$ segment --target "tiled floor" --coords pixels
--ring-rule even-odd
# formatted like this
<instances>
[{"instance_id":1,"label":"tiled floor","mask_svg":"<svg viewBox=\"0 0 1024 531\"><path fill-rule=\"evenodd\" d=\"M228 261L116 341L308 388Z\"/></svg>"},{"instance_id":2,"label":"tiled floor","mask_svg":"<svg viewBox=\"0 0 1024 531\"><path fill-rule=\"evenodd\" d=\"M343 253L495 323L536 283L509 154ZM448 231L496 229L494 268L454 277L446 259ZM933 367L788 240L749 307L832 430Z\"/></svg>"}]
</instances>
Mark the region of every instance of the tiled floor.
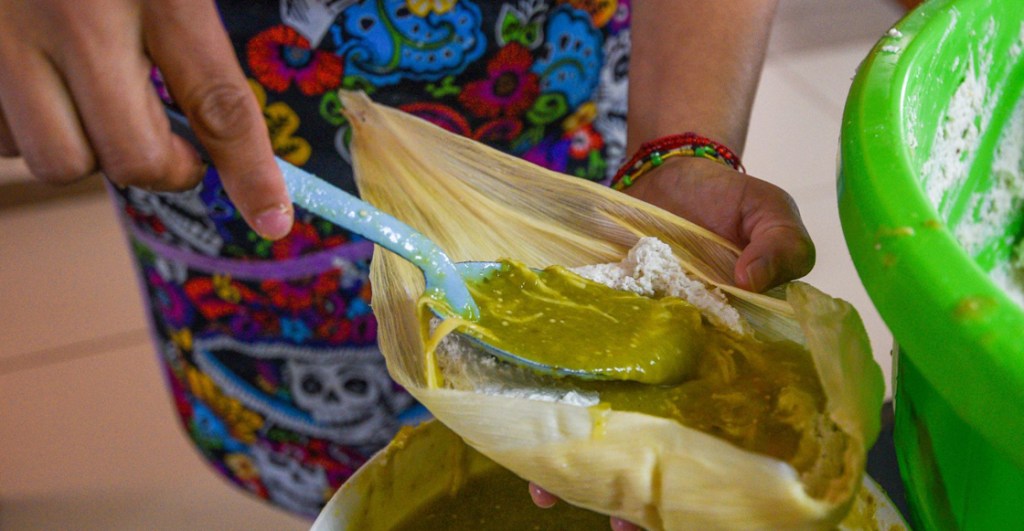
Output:
<instances>
[{"instance_id":1,"label":"tiled floor","mask_svg":"<svg viewBox=\"0 0 1024 531\"><path fill-rule=\"evenodd\" d=\"M228 486L203 464L178 427L154 357L126 249L106 197L87 193L62 200L0 210L0 478L0 528L6 530L47 529L303 529L309 523L273 509ZM782 0L752 123L745 163L753 174L779 184L795 196L818 248L818 264L807 280L833 295L852 301L865 320L878 361L889 374L891 338L860 285L846 250L835 207L835 161L842 107L851 78L861 58L901 13L895 1L885 0ZM0 185L23 179L19 166L0 162Z\"/></svg>"}]
</instances>

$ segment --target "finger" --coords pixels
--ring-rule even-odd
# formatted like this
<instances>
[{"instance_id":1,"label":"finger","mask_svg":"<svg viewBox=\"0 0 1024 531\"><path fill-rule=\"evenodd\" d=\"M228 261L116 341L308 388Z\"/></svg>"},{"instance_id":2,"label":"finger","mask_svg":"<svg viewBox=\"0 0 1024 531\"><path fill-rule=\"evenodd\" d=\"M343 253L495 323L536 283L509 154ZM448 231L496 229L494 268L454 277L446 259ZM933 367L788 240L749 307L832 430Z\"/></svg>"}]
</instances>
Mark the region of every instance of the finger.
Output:
<instances>
[{"instance_id":1,"label":"finger","mask_svg":"<svg viewBox=\"0 0 1024 531\"><path fill-rule=\"evenodd\" d=\"M765 232L763 236L753 240L744 250L737 261L735 272L736 283L739 287L756 292L761 292L793 279L799 278L807 274L813 266L815 258L813 245L807 235L788 227L776 227Z\"/></svg>"},{"instance_id":2,"label":"finger","mask_svg":"<svg viewBox=\"0 0 1024 531\"><path fill-rule=\"evenodd\" d=\"M641 528L629 522L615 517L610 517L610 524L611 528L615 531L641 531Z\"/></svg>"},{"instance_id":3,"label":"finger","mask_svg":"<svg viewBox=\"0 0 1024 531\"><path fill-rule=\"evenodd\" d=\"M747 216L755 221L746 223L749 241L739 257L735 266L734 274L737 285L751 291L760 292L790 280L804 276L812 269L815 261L815 251L813 243L800 218L797 209L787 195L780 191L762 202L754 214Z\"/></svg>"},{"instance_id":4,"label":"finger","mask_svg":"<svg viewBox=\"0 0 1024 531\"><path fill-rule=\"evenodd\" d=\"M557 503L559 499L534 483L530 481L529 486L529 492L534 503L538 506L545 509L553 507ZM614 517L610 517L610 525L613 530L618 531L640 531L641 528L627 521Z\"/></svg>"},{"instance_id":5,"label":"finger","mask_svg":"<svg viewBox=\"0 0 1024 531\"><path fill-rule=\"evenodd\" d=\"M133 20L110 16L96 23L104 25L94 38L75 42L74 56L58 56L57 60L68 76L70 89L83 121L86 132L98 156L100 168L111 181L122 186L135 186L149 190L174 191L192 188L201 180L203 173L202 162L189 144L170 132L169 125L158 98L149 80L151 65L143 53L140 33L127 29ZM112 49L123 50L117 54L108 53Z\"/></svg>"},{"instance_id":6,"label":"finger","mask_svg":"<svg viewBox=\"0 0 1024 531\"><path fill-rule=\"evenodd\" d=\"M146 3L147 45L155 62L161 69L171 92L188 117L197 135L207 149L221 176L225 189L251 227L266 238L275 239L285 236L290 230L293 218L291 204L281 174L276 165L262 113L247 83L212 2L197 2L193 0L169 0Z\"/></svg>"},{"instance_id":7,"label":"finger","mask_svg":"<svg viewBox=\"0 0 1024 531\"><path fill-rule=\"evenodd\" d=\"M13 152L21 155L32 174L41 180L53 183L68 183L89 175L96 170L96 161L62 77L51 62L40 53L21 46L11 39L0 39L0 57L0 96L0 105L3 109L7 130L0 139L7 146L13 145Z\"/></svg>"},{"instance_id":8,"label":"finger","mask_svg":"<svg viewBox=\"0 0 1024 531\"><path fill-rule=\"evenodd\" d=\"M532 482L529 483L529 493L534 503L539 507L547 509L554 506L558 502L558 498Z\"/></svg>"},{"instance_id":9,"label":"finger","mask_svg":"<svg viewBox=\"0 0 1024 531\"><path fill-rule=\"evenodd\" d=\"M8 126L3 111L2 106L0 106L0 157L17 157L19 154L16 144Z\"/></svg>"}]
</instances>

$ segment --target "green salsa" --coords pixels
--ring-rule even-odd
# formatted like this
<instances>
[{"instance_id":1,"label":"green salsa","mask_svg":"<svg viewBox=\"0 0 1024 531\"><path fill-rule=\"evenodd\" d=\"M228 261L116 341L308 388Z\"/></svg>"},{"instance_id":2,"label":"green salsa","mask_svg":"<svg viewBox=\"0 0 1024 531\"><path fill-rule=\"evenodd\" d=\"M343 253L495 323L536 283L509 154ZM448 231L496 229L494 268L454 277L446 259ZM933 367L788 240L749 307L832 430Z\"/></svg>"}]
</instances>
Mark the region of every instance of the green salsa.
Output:
<instances>
[{"instance_id":1,"label":"green salsa","mask_svg":"<svg viewBox=\"0 0 1024 531\"><path fill-rule=\"evenodd\" d=\"M495 467L490 470L472 477L456 492L442 495L419 507L395 527L395 531L474 530L514 530L519 531L540 530L593 530L608 529L609 517L561 502L548 509L540 508L533 503L528 492L528 483L504 468Z\"/></svg>"},{"instance_id":2,"label":"green salsa","mask_svg":"<svg viewBox=\"0 0 1024 531\"><path fill-rule=\"evenodd\" d=\"M584 278L558 265L536 272L518 262L503 260L500 269L485 277L468 283L469 290L480 309L480 320L466 323L459 331L529 361L564 372L590 374L600 379L627 380L655 384L678 383L691 377L705 342L705 334L700 313L693 305L677 297L651 298L612 288Z\"/></svg>"},{"instance_id":3,"label":"green salsa","mask_svg":"<svg viewBox=\"0 0 1024 531\"><path fill-rule=\"evenodd\" d=\"M646 385L633 382L574 382L577 388L597 392L601 401L614 410L638 412L678 421L683 425L710 434L747 450L788 462L800 472L807 471L819 457L820 447L813 423L824 409L825 396L812 361L805 349L792 342L760 342L750 339L739 339L720 333L712 336L701 356L693 378L679 384L667 386Z\"/></svg>"},{"instance_id":4,"label":"green salsa","mask_svg":"<svg viewBox=\"0 0 1024 531\"><path fill-rule=\"evenodd\" d=\"M825 404L825 396L812 359L806 349L793 342L766 342L718 329L703 319L697 309L682 299L671 297L656 299L616 290L581 277L557 265L538 272L516 262L502 261L502 267L489 277L470 283L470 290L481 311L478 322L457 322L448 330L458 330L523 358L547 365L606 376L606 380L568 378L561 384L596 393L604 404L614 410L638 412L669 419L720 438L748 450L788 462L801 472L810 470L822 451L816 434Z\"/></svg>"}]
</instances>

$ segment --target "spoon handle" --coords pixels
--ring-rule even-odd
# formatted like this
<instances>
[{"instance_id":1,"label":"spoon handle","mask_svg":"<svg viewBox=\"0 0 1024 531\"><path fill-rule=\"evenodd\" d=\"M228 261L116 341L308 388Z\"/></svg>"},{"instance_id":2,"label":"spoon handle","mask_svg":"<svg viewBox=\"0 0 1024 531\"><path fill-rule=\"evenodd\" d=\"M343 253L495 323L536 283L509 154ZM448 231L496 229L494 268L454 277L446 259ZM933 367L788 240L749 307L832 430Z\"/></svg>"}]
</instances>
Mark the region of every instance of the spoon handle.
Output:
<instances>
[{"instance_id":1,"label":"spoon handle","mask_svg":"<svg viewBox=\"0 0 1024 531\"><path fill-rule=\"evenodd\" d=\"M431 240L397 219L366 202L275 156L293 202L306 210L316 214L347 230L361 235L410 262L424 273L427 289L439 289L454 311L462 316L475 320L479 315L479 311L463 280L449 257ZM191 143L205 160L210 161L209 157L183 115L167 108L172 131Z\"/></svg>"},{"instance_id":2,"label":"spoon handle","mask_svg":"<svg viewBox=\"0 0 1024 531\"><path fill-rule=\"evenodd\" d=\"M392 216L301 169L277 157L277 163L283 174L289 193L296 204L342 227L360 235L397 254L423 271L428 289L440 289L452 308L462 316L475 320L479 317L478 309L463 280L449 257L431 240Z\"/></svg>"}]
</instances>

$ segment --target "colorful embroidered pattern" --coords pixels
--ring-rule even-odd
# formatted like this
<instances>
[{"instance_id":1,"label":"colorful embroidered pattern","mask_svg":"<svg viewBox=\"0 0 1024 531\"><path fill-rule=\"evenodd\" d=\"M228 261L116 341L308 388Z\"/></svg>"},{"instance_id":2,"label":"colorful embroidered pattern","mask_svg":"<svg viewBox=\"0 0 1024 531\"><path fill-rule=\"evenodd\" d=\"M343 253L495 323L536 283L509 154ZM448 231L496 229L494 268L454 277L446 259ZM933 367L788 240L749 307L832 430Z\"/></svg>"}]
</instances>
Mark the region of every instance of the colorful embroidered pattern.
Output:
<instances>
[{"instance_id":1,"label":"colorful embroidered pattern","mask_svg":"<svg viewBox=\"0 0 1024 531\"><path fill-rule=\"evenodd\" d=\"M482 30L482 18L480 10L473 2L443 2L395 0L368 0L344 10L334 35L338 55L345 57L348 75L359 77L370 86L388 86L405 79L420 81L436 81L447 75L463 73L467 66L481 57L487 46ZM452 4L445 11L435 10L436 4ZM425 16L417 16L413 9L427 9Z\"/></svg>"},{"instance_id":2,"label":"colorful embroidered pattern","mask_svg":"<svg viewBox=\"0 0 1024 531\"><path fill-rule=\"evenodd\" d=\"M247 57L249 66L253 74L262 85L275 92L283 92L294 82L303 94L309 96L316 95L338 87L341 81L343 70L342 61L335 55L321 51L311 50L307 40L290 27L279 25L270 28L258 34L249 41L247 47Z\"/></svg>"},{"instance_id":3,"label":"colorful embroidered pattern","mask_svg":"<svg viewBox=\"0 0 1024 531\"><path fill-rule=\"evenodd\" d=\"M532 63L532 56L525 47L517 43L512 43L502 48L494 58L488 62L486 79L471 82L466 85L459 97L459 102L469 110L474 116L482 118L494 118L498 116L518 117L533 104L539 94L539 77L530 70Z\"/></svg>"}]
</instances>

